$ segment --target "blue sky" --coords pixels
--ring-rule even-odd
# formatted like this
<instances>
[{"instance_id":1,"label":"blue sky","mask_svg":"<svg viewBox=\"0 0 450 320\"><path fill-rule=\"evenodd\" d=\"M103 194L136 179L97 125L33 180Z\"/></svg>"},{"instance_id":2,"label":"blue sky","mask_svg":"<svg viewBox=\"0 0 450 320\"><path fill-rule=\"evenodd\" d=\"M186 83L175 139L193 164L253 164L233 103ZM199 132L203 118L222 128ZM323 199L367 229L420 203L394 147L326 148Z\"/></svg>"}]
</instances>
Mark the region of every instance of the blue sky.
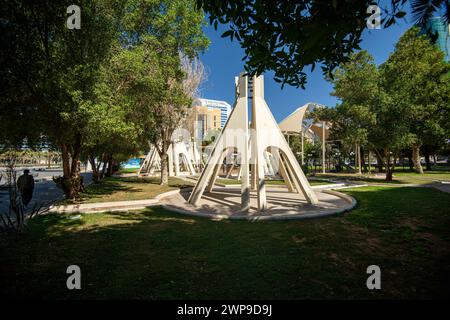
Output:
<instances>
[{"instance_id":1,"label":"blue sky","mask_svg":"<svg viewBox=\"0 0 450 320\"><path fill-rule=\"evenodd\" d=\"M234 77L244 70L242 59L244 52L236 41L231 42L229 38L221 38L221 34L226 30L220 26L216 32L212 26L207 26L204 31L211 41L210 47L200 58L209 71L208 80L202 85L201 96L210 99L224 100L232 105L234 98ZM308 82L305 90L287 85L282 90L281 85L273 81L273 73L269 72L265 73L265 98L277 121L280 121L298 107L308 102L315 102L330 106L334 106L337 100L329 94L332 90L331 85L323 79L322 71L318 66L313 73L308 72ZM365 30L360 48L367 50L374 58L377 64L384 62L393 50L396 43L400 37L412 24L404 21L398 21L397 24L386 29Z\"/></svg>"}]
</instances>

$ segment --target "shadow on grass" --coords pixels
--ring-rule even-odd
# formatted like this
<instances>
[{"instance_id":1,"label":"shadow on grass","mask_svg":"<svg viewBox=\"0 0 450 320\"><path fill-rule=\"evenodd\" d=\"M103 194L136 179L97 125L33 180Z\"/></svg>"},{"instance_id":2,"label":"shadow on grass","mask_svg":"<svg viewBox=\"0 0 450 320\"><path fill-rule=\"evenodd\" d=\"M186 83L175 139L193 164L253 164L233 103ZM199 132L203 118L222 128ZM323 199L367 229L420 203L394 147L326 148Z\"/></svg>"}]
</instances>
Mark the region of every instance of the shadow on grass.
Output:
<instances>
[{"instance_id":1,"label":"shadow on grass","mask_svg":"<svg viewBox=\"0 0 450 320\"><path fill-rule=\"evenodd\" d=\"M76 220L70 215L51 215L40 217L33 221L24 237L1 244L0 269L3 294L13 298L35 297L48 298L131 298L162 299L230 299L370 298L424 298L449 297L448 278L450 271L450 230L449 194L422 188L404 188L372 187L346 190L358 200L358 208L345 215L315 220L260 222L232 221L214 221L175 214L158 208L126 213L87 214ZM82 272L82 290L68 291L65 286L67 265L78 264ZM382 271L382 291L371 291L366 288L366 267L373 264L379 265Z\"/></svg>"}]
</instances>

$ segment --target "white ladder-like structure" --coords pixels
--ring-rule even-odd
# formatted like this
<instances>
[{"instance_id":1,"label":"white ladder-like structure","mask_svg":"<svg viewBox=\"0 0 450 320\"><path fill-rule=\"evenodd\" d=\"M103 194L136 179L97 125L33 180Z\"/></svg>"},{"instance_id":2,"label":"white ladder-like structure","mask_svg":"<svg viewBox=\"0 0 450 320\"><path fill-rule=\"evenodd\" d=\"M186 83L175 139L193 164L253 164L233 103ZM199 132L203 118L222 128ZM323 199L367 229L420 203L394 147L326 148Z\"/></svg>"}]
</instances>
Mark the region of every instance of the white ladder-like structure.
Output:
<instances>
[{"instance_id":1,"label":"white ladder-like structure","mask_svg":"<svg viewBox=\"0 0 450 320\"><path fill-rule=\"evenodd\" d=\"M264 99L264 83L263 76L254 76L250 84L245 73L241 73L237 79L236 88L236 102L228 120L216 141L206 165L199 178L188 200L190 204L197 205L205 190L211 193L221 165L228 150L232 148L240 152L241 158L240 174L241 178L241 211L248 211L250 207L250 190L256 190L257 196L258 210L263 211L267 209L266 191L264 170L268 160L265 151L271 152L273 158L279 165L279 172L285 181L289 191L295 191L303 194L308 203L317 204L318 200L295 157ZM248 98L252 90L252 121L249 129L248 118ZM249 90L249 84L254 87Z\"/></svg>"}]
</instances>

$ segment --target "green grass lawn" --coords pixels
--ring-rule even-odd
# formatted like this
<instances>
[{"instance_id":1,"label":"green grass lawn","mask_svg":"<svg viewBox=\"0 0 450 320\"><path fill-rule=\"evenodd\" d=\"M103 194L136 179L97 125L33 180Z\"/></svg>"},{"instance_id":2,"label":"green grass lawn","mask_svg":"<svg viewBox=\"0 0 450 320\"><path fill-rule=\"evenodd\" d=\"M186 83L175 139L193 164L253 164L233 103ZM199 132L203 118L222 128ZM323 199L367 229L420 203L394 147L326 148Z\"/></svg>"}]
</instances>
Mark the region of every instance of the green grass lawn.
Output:
<instances>
[{"instance_id":1,"label":"green grass lawn","mask_svg":"<svg viewBox=\"0 0 450 320\"><path fill-rule=\"evenodd\" d=\"M341 180L344 180L342 179L372 183L403 184L428 184L433 183L437 181L450 181L450 171L438 170L433 171L427 171L423 174L419 174L412 172L402 171L394 172L394 181L385 181L384 178L381 179L374 176L365 174L361 175L344 173L336 174L337 173L316 174L316 176L326 178Z\"/></svg>"},{"instance_id":2,"label":"green grass lawn","mask_svg":"<svg viewBox=\"0 0 450 320\"><path fill-rule=\"evenodd\" d=\"M174 177L169 177L169 186L163 186L159 185L160 177L109 177L103 179L98 184L93 183L86 187L86 192L81 194L81 201L77 201L77 203L88 203L101 202L118 201L137 200L150 199L161 193L176 189L193 185L194 184ZM60 204L70 204L74 201L64 200Z\"/></svg>"},{"instance_id":3,"label":"green grass lawn","mask_svg":"<svg viewBox=\"0 0 450 320\"><path fill-rule=\"evenodd\" d=\"M425 171L425 174L420 174L408 172L400 172L394 173L395 179L401 182L401 183L424 184L432 183L436 181L450 181L450 171Z\"/></svg>"},{"instance_id":4,"label":"green grass lawn","mask_svg":"<svg viewBox=\"0 0 450 320\"><path fill-rule=\"evenodd\" d=\"M85 214L79 219L71 219L69 215L42 215L31 221L28 231L20 238L5 238L0 244L0 290L2 295L11 298L71 298L222 299L378 298L435 298L450 297L449 277L450 270L450 195L428 188L365 187L346 190L359 201L356 209L344 215L312 220L260 222L230 221L215 221L175 214L156 208L131 213ZM66 267L73 264L79 265L82 273L82 290L66 290ZM381 291L366 289L366 267L374 264L381 267Z\"/></svg>"},{"instance_id":5,"label":"green grass lawn","mask_svg":"<svg viewBox=\"0 0 450 320\"><path fill-rule=\"evenodd\" d=\"M139 168L120 168L118 171L119 174L136 173L139 171Z\"/></svg>"},{"instance_id":6,"label":"green grass lawn","mask_svg":"<svg viewBox=\"0 0 450 320\"><path fill-rule=\"evenodd\" d=\"M93 183L86 187L86 192L81 194L81 200L78 201L66 200L59 201L58 204L88 203L117 201L138 200L150 199L162 193L184 187L193 186L195 182L191 182L173 177L169 177L169 186L159 186L160 177L106 177L97 184ZM240 183L240 181L233 179L222 179L217 179L217 183L230 184ZM284 184L284 180L267 180L268 185L280 185ZM311 185L329 184L330 182L326 181L312 180Z\"/></svg>"}]
</instances>

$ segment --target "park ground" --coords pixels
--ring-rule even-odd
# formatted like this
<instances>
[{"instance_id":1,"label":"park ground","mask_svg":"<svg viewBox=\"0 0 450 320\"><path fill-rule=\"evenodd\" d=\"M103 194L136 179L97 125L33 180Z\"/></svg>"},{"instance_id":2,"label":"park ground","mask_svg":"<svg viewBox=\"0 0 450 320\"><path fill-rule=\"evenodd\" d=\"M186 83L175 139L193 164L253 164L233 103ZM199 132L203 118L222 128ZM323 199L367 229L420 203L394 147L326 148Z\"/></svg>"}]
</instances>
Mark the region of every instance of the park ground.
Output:
<instances>
[{"instance_id":1,"label":"park ground","mask_svg":"<svg viewBox=\"0 0 450 320\"><path fill-rule=\"evenodd\" d=\"M362 174L334 173L316 174L316 176L326 179L344 180L376 184L384 184L399 185L412 184L423 185L446 181L450 181L450 167L437 167L432 170L423 172L425 174L416 174L408 170L397 168L394 173L394 178L391 182L384 179L385 174L383 173L369 175L367 174Z\"/></svg>"},{"instance_id":2,"label":"park ground","mask_svg":"<svg viewBox=\"0 0 450 320\"><path fill-rule=\"evenodd\" d=\"M358 200L356 209L338 216L312 220L257 222L235 221L215 221L176 214L157 207L131 212L86 214L78 215L48 214L32 219L24 235L4 239L0 245L0 269L1 295L11 298L40 298L73 299L100 298L177 299L294 299L315 298L363 299L450 298L450 194L430 188L403 186L400 182L397 186L371 186L348 189L344 191ZM66 267L74 264L79 265L82 273L82 289L69 291L66 287ZM368 265L379 265L382 273L382 290L368 290L366 286ZM104 197L111 197L124 191L112 188L103 192ZM418 175L405 173L404 184L417 179ZM144 183L111 179L108 183ZM450 172L440 172L442 179L450 180ZM179 186L179 181L172 181L170 189ZM88 193L100 187L93 185ZM95 195L101 198L103 193L99 192ZM143 189L132 184L131 188Z\"/></svg>"}]
</instances>

